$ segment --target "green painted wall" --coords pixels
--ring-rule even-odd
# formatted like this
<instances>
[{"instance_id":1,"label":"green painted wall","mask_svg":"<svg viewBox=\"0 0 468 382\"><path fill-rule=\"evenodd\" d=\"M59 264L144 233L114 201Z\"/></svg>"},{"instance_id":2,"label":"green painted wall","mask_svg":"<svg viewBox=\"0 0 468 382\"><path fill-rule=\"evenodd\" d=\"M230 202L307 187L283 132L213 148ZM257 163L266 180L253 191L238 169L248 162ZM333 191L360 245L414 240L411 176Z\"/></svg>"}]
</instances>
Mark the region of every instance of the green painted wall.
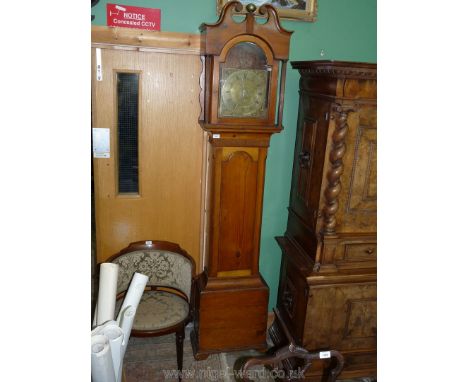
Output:
<instances>
[{"instance_id":1,"label":"green painted wall","mask_svg":"<svg viewBox=\"0 0 468 382\"><path fill-rule=\"evenodd\" d=\"M318 0L318 20L314 23L285 20L282 24L284 28L294 31L291 41L290 61L328 59L369 62L375 63L377 56L377 20L376 14L377 0ZM281 252L273 237L283 234L286 228L293 155L298 104L298 88L299 74L288 66L283 122L284 131L272 137L267 163L261 242L260 270L270 288L270 310L275 306L276 302L281 256ZM213 22L217 21L216 8L216 0L124 0L109 2L114 3L147 7L160 8L162 16L161 31L198 33L198 26L203 22ZM93 25L106 25L105 9L107 3L101 0L91 11L96 16ZM325 55L320 55L322 48Z\"/></svg>"}]
</instances>

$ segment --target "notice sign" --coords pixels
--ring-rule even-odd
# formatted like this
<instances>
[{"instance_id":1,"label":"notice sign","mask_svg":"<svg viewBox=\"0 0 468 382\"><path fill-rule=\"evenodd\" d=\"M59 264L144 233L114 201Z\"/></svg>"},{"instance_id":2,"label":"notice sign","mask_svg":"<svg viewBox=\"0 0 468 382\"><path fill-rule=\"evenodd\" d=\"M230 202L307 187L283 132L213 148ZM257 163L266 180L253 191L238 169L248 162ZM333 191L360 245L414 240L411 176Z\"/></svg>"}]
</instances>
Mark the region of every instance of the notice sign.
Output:
<instances>
[{"instance_id":1,"label":"notice sign","mask_svg":"<svg viewBox=\"0 0 468 382\"><path fill-rule=\"evenodd\" d=\"M94 158L110 158L110 128L93 128L92 131L93 155Z\"/></svg>"},{"instance_id":2,"label":"notice sign","mask_svg":"<svg viewBox=\"0 0 468 382\"><path fill-rule=\"evenodd\" d=\"M132 28L150 30L160 30L160 25L161 11L160 9L136 7L132 6L113 4L107 3L107 26Z\"/></svg>"}]
</instances>

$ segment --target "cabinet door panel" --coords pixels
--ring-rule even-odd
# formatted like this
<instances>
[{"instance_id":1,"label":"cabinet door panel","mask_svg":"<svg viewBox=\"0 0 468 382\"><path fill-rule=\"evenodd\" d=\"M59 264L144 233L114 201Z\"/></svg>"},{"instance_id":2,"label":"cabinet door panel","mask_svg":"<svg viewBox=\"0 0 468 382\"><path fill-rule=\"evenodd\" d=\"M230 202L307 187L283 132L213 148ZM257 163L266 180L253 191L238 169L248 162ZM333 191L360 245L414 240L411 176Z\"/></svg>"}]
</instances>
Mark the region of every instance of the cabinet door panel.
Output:
<instances>
[{"instance_id":1,"label":"cabinet door panel","mask_svg":"<svg viewBox=\"0 0 468 382\"><path fill-rule=\"evenodd\" d=\"M307 304L307 297L308 287L305 279L301 277L298 269L294 266L292 262L288 260L287 255L283 254L280 284L278 291L278 300L277 307L280 311L283 318L287 323L290 333L298 344L302 344L302 338L304 327L304 322Z\"/></svg>"},{"instance_id":2,"label":"cabinet door panel","mask_svg":"<svg viewBox=\"0 0 468 382\"><path fill-rule=\"evenodd\" d=\"M340 209L337 215L337 224L340 232L376 232L377 191L377 137L376 112L375 108L363 107L349 118L349 129L346 141L346 153L343 161L345 170L342 179L342 183L344 191L340 196Z\"/></svg>"},{"instance_id":3,"label":"cabinet door panel","mask_svg":"<svg viewBox=\"0 0 468 382\"><path fill-rule=\"evenodd\" d=\"M339 285L328 287L313 287L310 291L309 302L307 310L307 323L304 335L304 346L309 349L326 348L335 348L341 351L348 350L370 350L376 349L377 319L376 287L375 283L364 283L366 284Z\"/></svg>"},{"instance_id":4,"label":"cabinet door panel","mask_svg":"<svg viewBox=\"0 0 468 382\"><path fill-rule=\"evenodd\" d=\"M301 102L301 109L299 118L292 178L290 206L298 216L305 220L312 226L310 228L313 232L320 194L323 167L328 128L328 119L329 103L316 100L303 94Z\"/></svg>"},{"instance_id":5,"label":"cabinet door panel","mask_svg":"<svg viewBox=\"0 0 468 382\"><path fill-rule=\"evenodd\" d=\"M345 350L375 349L377 341L377 289L375 283L367 283L365 284L357 284L339 285L328 287L317 287L311 288L307 310L307 324L304 330L304 346L309 349L326 348Z\"/></svg>"}]
</instances>

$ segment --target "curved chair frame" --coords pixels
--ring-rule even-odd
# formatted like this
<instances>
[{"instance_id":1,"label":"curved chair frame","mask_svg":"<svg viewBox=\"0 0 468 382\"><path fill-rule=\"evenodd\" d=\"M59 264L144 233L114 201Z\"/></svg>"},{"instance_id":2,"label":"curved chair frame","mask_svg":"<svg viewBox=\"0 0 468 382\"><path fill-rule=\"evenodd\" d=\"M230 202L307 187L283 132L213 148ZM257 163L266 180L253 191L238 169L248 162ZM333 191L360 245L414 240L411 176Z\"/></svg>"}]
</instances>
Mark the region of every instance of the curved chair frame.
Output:
<instances>
[{"instance_id":1,"label":"curved chair frame","mask_svg":"<svg viewBox=\"0 0 468 382\"><path fill-rule=\"evenodd\" d=\"M304 359L304 366L302 369L302 373L304 373L308 370L312 363L312 361L322 359L323 351L311 352L297 345L292 337L286 332L289 342L289 344L280 348L272 355L268 355L248 358L243 364L241 368L241 374L243 382L252 382L249 378L249 369L257 365L268 365L276 369L280 369L283 361L292 358ZM344 357L339 351L333 350L329 350L326 358L336 358L336 366L329 371L328 375L325 374L326 382L335 382L337 377L339 376L344 366ZM286 327L280 313L279 313L276 308L274 310L279 321L283 328ZM286 380L290 381L297 378L292 379L286 376Z\"/></svg>"},{"instance_id":2,"label":"curved chair frame","mask_svg":"<svg viewBox=\"0 0 468 382\"><path fill-rule=\"evenodd\" d=\"M257 365L270 365L276 369L280 367L281 361L291 358L299 358L304 360L305 364L301 373L305 373L311 365L313 360L317 360L321 359L320 352L316 352L312 353L303 348L292 343L279 349L271 356L262 356L249 358L243 365L241 369L241 373L244 382L250 382L248 370ZM330 358L333 357L337 359L337 366L330 371L326 382L334 382L343 369L344 363L344 358L338 351L334 350L329 351ZM290 378L286 377L287 382L291 380Z\"/></svg>"},{"instance_id":3,"label":"curved chair frame","mask_svg":"<svg viewBox=\"0 0 468 382\"><path fill-rule=\"evenodd\" d=\"M152 285L147 287L147 290L155 291L160 290L178 295L187 301L189 305L189 313L186 319L172 326L155 330L132 330L131 334L136 337L156 337L172 333L176 333L177 364L180 372L182 372L183 360L183 344L185 337L185 328L188 323L192 321L193 317L193 300L192 296L188 296L182 291L176 288L166 286ZM121 256L131 252L144 251L166 251L176 253L184 257L190 261L192 270L191 279L191 287L190 292L193 296L195 273L195 262L191 256L177 244L172 242L152 240L153 241L140 241L132 243L115 255L109 258L106 262L112 262ZM117 299L123 298L126 292L126 290L117 295ZM179 374L179 382L182 377Z\"/></svg>"}]
</instances>

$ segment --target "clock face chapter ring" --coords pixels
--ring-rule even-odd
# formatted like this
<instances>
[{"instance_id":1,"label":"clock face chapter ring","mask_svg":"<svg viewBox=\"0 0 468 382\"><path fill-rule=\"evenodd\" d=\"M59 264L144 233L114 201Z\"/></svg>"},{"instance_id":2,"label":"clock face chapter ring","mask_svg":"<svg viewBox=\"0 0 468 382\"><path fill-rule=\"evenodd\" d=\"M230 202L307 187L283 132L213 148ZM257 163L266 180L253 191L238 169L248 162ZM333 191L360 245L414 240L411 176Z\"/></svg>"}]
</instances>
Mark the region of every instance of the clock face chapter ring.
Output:
<instances>
[{"instance_id":1,"label":"clock face chapter ring","mask_svg":"<svg viewBox=\"0 0 468 382\"><path fill-rule=\"evenodd\" d=\"M220 98L219 117L226 117L251 118L265 118L267 109L267 103L269 72L268 70L227 68L223 68L222 73Z\"/></svg>"}]
</instances>

